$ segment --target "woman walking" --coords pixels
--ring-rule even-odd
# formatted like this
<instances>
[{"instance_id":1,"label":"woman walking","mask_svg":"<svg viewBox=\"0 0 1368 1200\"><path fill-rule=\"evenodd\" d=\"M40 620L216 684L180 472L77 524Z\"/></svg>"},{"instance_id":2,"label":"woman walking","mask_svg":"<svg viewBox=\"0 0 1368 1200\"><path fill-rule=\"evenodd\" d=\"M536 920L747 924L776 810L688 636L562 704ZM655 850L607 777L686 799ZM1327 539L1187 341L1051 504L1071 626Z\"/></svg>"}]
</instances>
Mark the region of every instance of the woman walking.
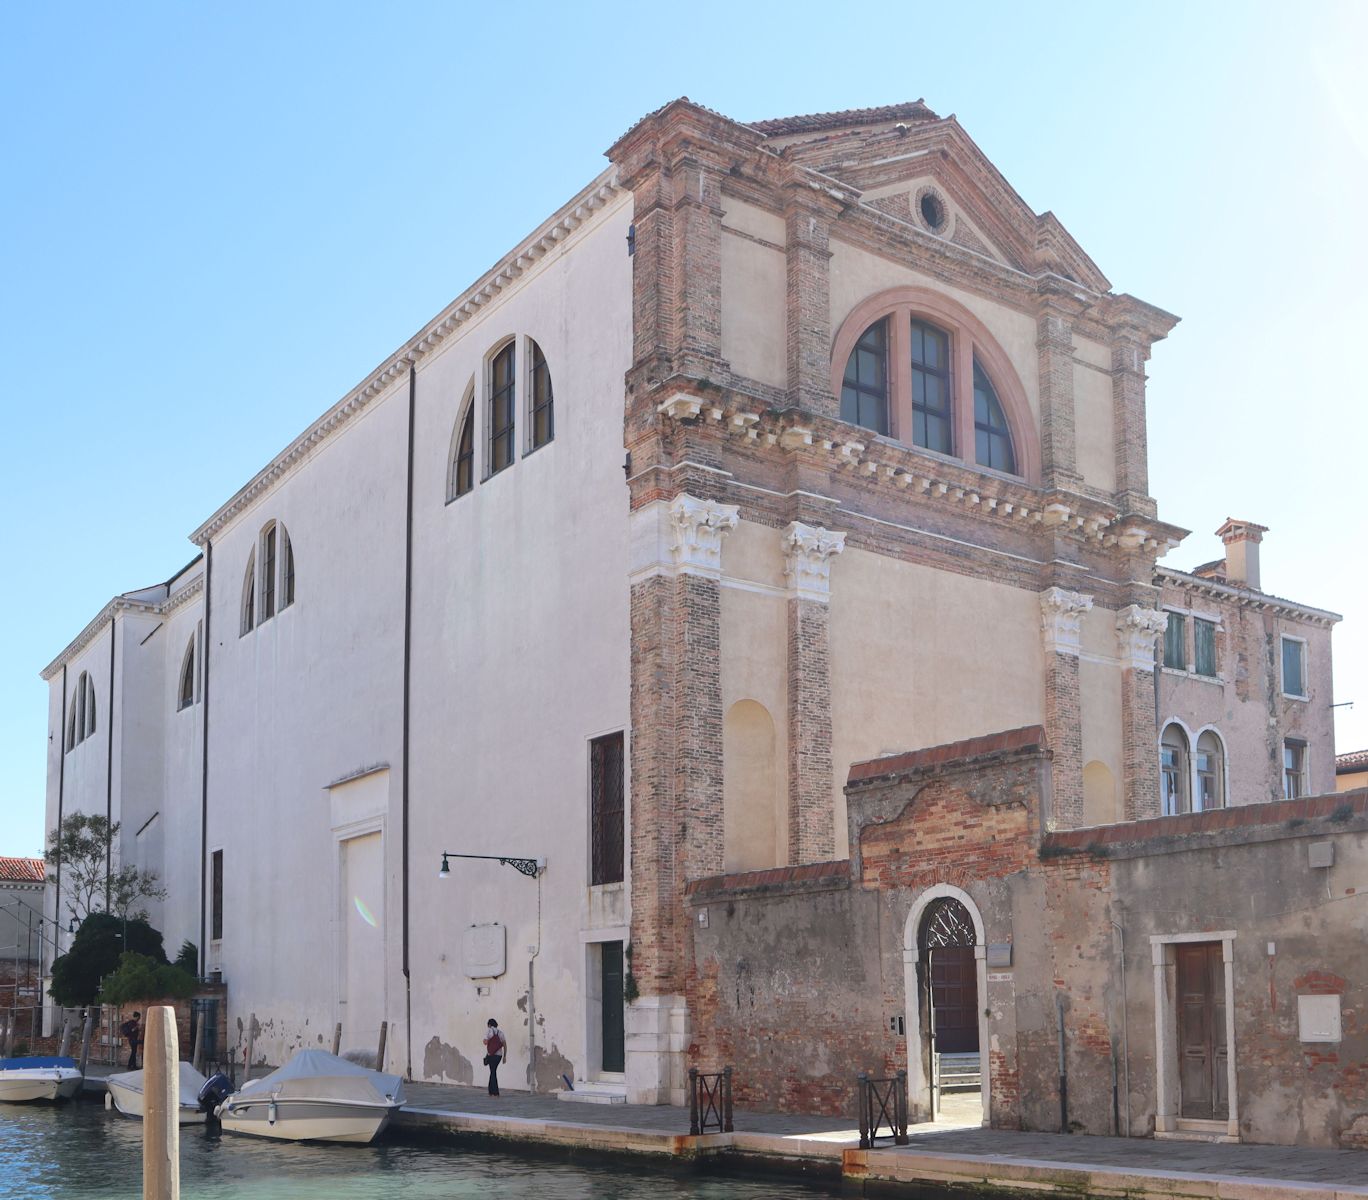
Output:
<instances>
[{"instance_id":1,"label":"woman walking","mask_svg":"<svg viewBox=\"0 0 1368 1200\"><path fill-rule=\"evenodd\" d=\"M489 1067L488 1093L492 1096L500 1095L497 1076L498 1067L506 1052L506 1041L495 1019L491 1018L487 1022L487 1027L484 1042L486 1052L483 1063Z\"/></svg>"}]
</instances>

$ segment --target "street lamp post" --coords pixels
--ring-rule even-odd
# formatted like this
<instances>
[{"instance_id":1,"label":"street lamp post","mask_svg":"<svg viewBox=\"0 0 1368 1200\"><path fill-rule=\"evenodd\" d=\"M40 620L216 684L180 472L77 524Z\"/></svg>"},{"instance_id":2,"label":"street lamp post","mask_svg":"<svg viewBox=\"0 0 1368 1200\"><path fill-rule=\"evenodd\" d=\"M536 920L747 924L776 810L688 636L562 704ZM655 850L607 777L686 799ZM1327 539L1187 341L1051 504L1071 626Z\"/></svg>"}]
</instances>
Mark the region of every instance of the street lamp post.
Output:
<instances>
[{"instance_id":1,"label":"street lamp post","mask_svg":"<svg viewBox=\"0 0 1368 1200\"><path fill-rule=\"evenodd\" d=\"M439 878L444 879L450 876L449 859L454 858L493 861L512 867L525 876L536 879L547 864L545 858L534 858L499 855L486 855L466 854L443 851L442 862L438 874Z\"/></svg>"}]
</instances>

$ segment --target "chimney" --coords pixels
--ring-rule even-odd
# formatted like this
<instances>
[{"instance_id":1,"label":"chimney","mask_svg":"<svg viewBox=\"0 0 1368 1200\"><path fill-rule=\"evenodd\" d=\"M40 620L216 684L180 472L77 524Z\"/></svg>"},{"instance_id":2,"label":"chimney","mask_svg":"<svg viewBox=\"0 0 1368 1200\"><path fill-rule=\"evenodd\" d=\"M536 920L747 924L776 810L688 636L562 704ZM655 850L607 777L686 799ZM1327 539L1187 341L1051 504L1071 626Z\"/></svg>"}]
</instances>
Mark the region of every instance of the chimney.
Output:
<instances>
[{"instance_id":1,"label":"chimney","mask_svg":"<svg viewBox=\"0 0 1368 1200\"><path fill-rule=\"evenodd\" d=\"M1229 584L1261 591L1259 546L1267 527L1245 521L1228 518L1216 532L1226 547L1226 579Z\"/></svg>"}]
</instances>

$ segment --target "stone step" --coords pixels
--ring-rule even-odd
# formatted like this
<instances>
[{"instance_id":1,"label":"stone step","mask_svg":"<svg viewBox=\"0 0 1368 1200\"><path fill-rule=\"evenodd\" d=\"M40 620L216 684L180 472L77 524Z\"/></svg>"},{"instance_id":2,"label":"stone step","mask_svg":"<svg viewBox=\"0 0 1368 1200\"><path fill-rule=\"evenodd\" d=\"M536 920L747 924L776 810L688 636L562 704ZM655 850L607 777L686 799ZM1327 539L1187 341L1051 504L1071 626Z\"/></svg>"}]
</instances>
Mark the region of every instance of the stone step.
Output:
<instances>
[{"instance_id":1,"label":"stone step","mask_svg":"<svg viewBox=\"0 0 1368 1200\"><path fill-rule=\"evenodd\" d=\"M576 1081L574 1091L564 1090L556 1093L558 1100L575 1103L626 1105L625 1085L609 1084L585 1081Z\"/></svg>"}]
</instances>

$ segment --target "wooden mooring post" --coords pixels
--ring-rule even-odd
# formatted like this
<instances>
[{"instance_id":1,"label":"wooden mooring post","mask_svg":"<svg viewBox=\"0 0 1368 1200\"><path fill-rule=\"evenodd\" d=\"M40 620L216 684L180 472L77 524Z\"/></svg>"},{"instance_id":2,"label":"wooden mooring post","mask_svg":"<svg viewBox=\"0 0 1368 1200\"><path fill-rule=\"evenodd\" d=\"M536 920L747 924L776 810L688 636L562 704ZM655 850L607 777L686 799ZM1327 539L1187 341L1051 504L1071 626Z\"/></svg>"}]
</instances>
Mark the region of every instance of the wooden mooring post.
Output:
<instances>
[{"instance_id":1,"label":"wooden mooring post","mask_svg":"<svg viewBox=\"0 0 1368 1200\"><path fill-rule=\"evenodd\" d=\"M249 1020L248 1031L248 1038L244 1063L244 1069L243 1080L244 1084L250 1079L253 1064L256 1023L255 1013L251 1012Z\"/></svg>"},{"instance_id":2,"label":"wooden mooring post","mask_svg":"<svg viewBox=\"0 0 1368 1200\"><path fill-rule=\"evenodd\" d=\"M179 1200L179 1050L175 1011L171 1006L155 1006L148 1009L144 1043L143 1200Z\"/></svg>"},{"instance_id":3,"label":"wooden mooring post","mask_svg":"<svg viewBox=\"0 0 1368 1200\"><path fill-rule=\"evenodd\" d=\"M87 1009L83 1026L81 1052L79 1064L82 1075L86 1073L90 1052L95 1016L93 1010Z\"/></svg>"},{"instance_id":4,"label":"wooden mooring post","mask_svg":"<svg viewBox=\"0 0 1368 1200\"><path fill-rule=\"evenodd\" d=\"M72 1025L70 1013L63 1009L63 1015L62 1026L58 1050L58 1057L66 1057L69 1051L72 1034Z\"/></svg>"},{"instance_id":5,"label":"wooden mooring post","mask_svg":"<svg viewBox=\"0 0 1368 1200\"><path fill-rule=\"evenodd\" d=\"M378 1044L374 1070L380 1071L384 1071L384 1065L386 1046L388 1022L383 1020L380 1027Z\"/></svg>"},{"instance_id":6,"label":"wooden mooring post","mask_svg":"<svg viewBox=\"0 0 1368 1200\"><path fill-rule=\"evenodd\" d=\"M335 1026L332 1048L332 1054L337 1057L340 1053L340 1049L342 1026L339 1021Z\"/></svg>"}]
</instances>

